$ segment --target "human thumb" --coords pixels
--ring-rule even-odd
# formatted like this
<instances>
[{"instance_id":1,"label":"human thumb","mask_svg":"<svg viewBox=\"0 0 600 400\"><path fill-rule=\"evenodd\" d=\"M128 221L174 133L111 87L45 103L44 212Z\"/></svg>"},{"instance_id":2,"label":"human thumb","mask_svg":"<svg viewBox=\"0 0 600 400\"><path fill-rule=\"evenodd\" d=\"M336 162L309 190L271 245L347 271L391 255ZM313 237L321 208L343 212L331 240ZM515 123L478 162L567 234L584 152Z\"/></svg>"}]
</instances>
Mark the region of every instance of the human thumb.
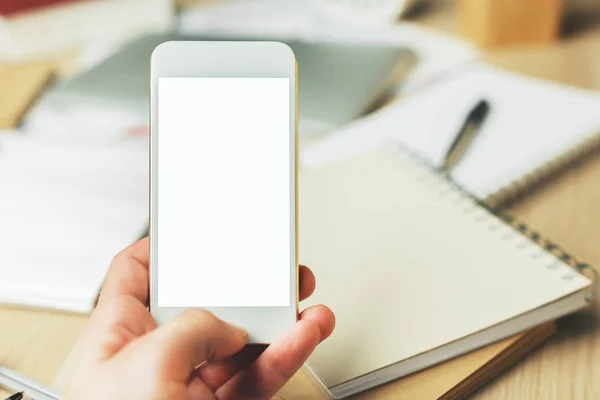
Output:
<instances>
[{"instance_id":1,"label":"human thumb","mask_svg":"<svg viewBox=\"0 0 600 400\"><path fill-rule=\"evenodd\" d=\"M247 344L248 336L246 331L219 319L208 311L197 309L188 309L167 323L161 326L144 338L151 347L150 352L154 353L155 361L159 362L161 371L171 379L179 381L187 381L196 367L207 361L222 359L234 354L241 350Z\"/></svg>"}]
</instances>

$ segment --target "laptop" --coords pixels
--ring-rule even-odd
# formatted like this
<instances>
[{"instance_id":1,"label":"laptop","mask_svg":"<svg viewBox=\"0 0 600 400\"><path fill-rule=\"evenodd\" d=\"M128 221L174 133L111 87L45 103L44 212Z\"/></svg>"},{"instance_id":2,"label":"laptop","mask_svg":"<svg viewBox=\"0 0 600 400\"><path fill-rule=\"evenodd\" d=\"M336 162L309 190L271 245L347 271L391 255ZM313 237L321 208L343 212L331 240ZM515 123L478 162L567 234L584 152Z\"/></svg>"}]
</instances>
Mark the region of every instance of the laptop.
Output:
<instances>
[{"instance_id":1,"label":"laptop","mask_svg":"<svg viewBox=\"0 0 600 400\"><path fill-rule=\"evenodd\" d=\"M405 71L415 63L416 58L410 49L391 45L341 44L325 42L290 40L280 40L290 46L296 55L298 62L299 128L301 135L324 133L352 120L364 113L377 101L385 95L393 77L397 75L399 70ZM71 104L130 109L147 116L149 107L149 62L152 51L161 43L172 40L268 40L259 38L250 38L191 36L156 34L141 37L125 45L116 53L91 69L68 81L59 83L48 92L44 101L55 107L64 108Z\"/></svg>"}]
</instances>

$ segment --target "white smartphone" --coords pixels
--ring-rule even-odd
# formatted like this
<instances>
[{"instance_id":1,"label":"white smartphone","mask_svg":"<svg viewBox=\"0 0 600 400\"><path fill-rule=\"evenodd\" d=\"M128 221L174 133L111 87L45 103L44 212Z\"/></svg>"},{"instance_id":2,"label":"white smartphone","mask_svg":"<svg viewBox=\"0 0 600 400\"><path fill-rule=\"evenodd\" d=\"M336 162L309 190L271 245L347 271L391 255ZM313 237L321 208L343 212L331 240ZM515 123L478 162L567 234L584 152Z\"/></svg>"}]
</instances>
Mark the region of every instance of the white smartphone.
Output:
<instances>
[{"instance_id":1,"label":"white smartphone","mask_svg":"<svg viewBox=\"0 0 600 400\"><path fill-rule=\"evenodd\" d=\"M214 42L175 41L162 43L154 50L151 60L151 121L150 312L160 325L188 308L204 308L224 320L247 329L250 343L269 343L283 336L298 319L297 187L297 67L295 55L287 45L276 42Z\"/></svg>"}]
</instances>

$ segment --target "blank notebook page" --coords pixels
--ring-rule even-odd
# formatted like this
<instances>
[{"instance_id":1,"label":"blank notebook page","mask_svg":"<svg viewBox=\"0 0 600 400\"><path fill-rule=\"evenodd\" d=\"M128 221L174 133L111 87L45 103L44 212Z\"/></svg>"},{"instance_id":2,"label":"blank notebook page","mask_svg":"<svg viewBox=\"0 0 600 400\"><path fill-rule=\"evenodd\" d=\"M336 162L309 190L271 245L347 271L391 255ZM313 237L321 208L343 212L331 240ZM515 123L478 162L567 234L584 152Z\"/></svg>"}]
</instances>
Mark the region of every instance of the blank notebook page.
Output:
<instances>
[{"instance_id":1,"label":"blank notebook page","mask_svg":"<svg viewBox=\"0 0 600 400\"><path fill-rule=\"evenodd\" d=\"M327 386L331 387L372 371L448 343L546 304L588 286L589 281L487 212L428 169L415 163L403 152L377 148L336 162L302 170L300 174L300 262L310 266L315 272L318 283L316 293L307 303L312 304L325 303L336 313L337 325L334 334L319 347L309 361L311 367Z\"/></svg>"}]
</instances>

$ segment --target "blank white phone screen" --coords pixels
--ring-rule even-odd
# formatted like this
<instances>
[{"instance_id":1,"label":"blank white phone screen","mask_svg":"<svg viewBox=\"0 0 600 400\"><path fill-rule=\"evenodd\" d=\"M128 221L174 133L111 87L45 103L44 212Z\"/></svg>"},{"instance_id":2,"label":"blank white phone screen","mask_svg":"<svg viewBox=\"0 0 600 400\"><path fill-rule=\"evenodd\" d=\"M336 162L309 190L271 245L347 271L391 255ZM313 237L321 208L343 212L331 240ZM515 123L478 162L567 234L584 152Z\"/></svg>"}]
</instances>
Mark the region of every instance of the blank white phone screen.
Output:
<instances>
[{"instance_id":1,"label":"blank white phone screen","mask_svg":"<svg viewBox=\"0 0 600 400\"><path fill-rule=\"evenodd\" d=\"M292 231L290 215L291 144L290 133L290 80L286 78L177 78L158 79L158 127L156 196L157 226L156 258L157 264L157 306L162 307L258 307L289 306L291 302L290 266L293 259L291 252Z\"/></svg>"}]
</instances>

